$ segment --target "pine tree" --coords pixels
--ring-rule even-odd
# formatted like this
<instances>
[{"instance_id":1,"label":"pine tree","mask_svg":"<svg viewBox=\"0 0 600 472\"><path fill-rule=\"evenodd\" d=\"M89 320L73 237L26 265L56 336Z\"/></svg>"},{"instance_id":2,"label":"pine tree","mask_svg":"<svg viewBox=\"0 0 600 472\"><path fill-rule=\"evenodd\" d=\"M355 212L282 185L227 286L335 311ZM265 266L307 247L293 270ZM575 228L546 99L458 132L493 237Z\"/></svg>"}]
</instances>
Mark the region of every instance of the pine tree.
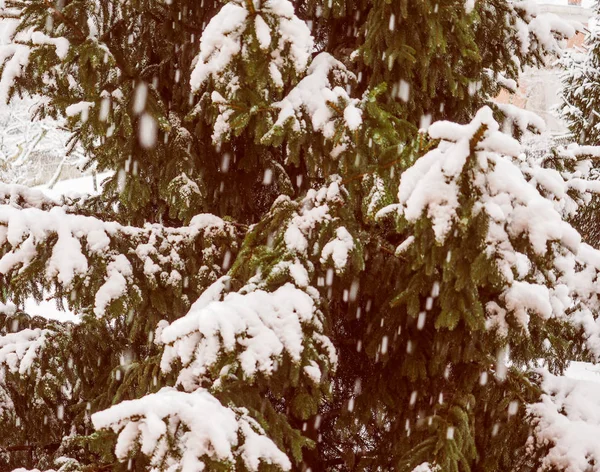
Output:
<instances>
[{"instance_id":1,"label":"pine tree","mask_svg":"<svg viewBox=\"0 0 600 472\"><path fill-rule=\"evenodd\" d=\"M600 120L597 112L600 81L600 30L598 26L596 17L591 20L585 40L583 50L572 50L565 54L561 61L562 75L561 102L559 106L559 113L568 125L574 141L580 144L596 146L600 144ZM587 240L596 247L600 242L600 235L595 224L599 203L596 198L574 218L574 224L582 233ZM597 16L599 7L597 3L595 8Z\"/></svg>"},{"instance_id":2,"label":"pine tree","mask_svg":"<svg viewBox=\"0 0 600 472\"><path fill-rule=\"evenodd\" d=\"M93 166L114 172L97 198L54 200L35 190L8 184L0 185L0 287L0 417L4 426L0 467L48 470L386 470L417 471L524 470L537 464L544 449L526 449L532 421L522 421L522 414L542 391L535 369L540 359L556 374L579 352L600 353L596 329L598 256L564 220L595 188L582 170L593 150L576 148L556 157L559 166L571 157L582 164L559 172L522 158L517 140L499 131L498 119L517 124L514 135L536 126L536 119L514 120L514 110L491 104L500 87L512 87L521 66L540 64L572 30L558 22L548 22L525 3L444 1L431 2L239 0L221 3L188 1L7 0L4 14L14 24L13 42L1 50L0 91L6 96L35 93L47 97L39 115L63 119ZM62 323L30 317L21 310L27 298L52 298L79 315L80 323Z\"/></svg>"},{"instance_id":3,"label":"pine tree","mask_svg":"<svg viewBox=\"0 0 600 472\"><path fill-rule=\"evenodd\" d=\"M600 136L598 128L599 118L594 112L597 107L598 87L600 83L600 41L599 30L594 18L592 18L584 43L583 49L574 49L565 53L561 61L561 65L563 69L561 95L561 101L559 112L568 124L575 140L582 144L587 143L594 145L600 144ZM598 11L596 6L596 15Z\"/></svg>"}]
</instances>

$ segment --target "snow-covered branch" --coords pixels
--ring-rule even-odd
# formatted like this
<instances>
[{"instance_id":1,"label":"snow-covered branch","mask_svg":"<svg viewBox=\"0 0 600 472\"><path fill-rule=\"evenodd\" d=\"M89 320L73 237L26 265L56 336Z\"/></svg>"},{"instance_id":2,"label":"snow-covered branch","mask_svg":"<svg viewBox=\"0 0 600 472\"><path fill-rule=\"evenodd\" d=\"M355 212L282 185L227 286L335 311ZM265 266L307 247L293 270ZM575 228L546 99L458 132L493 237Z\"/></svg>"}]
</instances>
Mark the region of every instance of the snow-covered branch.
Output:
<instances>
[{"instance_id":1,"label":"snow-covered branch","mask_svg":"<svg viewBox=\"0 0 600 472\"><path fill-rule=\"evenodd\" d=\"M290 461L265 434L260 425L248 415L244 408L230 408L222 404L206 390L199 389L191 393L180 392L172 388L164 388L157 393L148 395L138 400L126 401L93 415L91 420L97 429L110 428L119 434L115 452L118 459L124 460L139 447L142 453L150 457L151 470L156 472L173 468L184 471L205 470L208 461L234 468L239 459L249 471L258 471L261 463L274 465L284 472L291 469Z\"/></svg>"},{"instance_id":2,"label":"snow-covered branch","mask_svg":"<svg viewBox=\"0 0 600 472\"><path fill-rule=\"evenodd\" d=\"M34 278L45 288L51 291L72 292L78 287L88 287L71 301L79 309L90 309L98 316L105 315L111 304L119 300L131 308L139 303L139 286L148 284L152 287L181 292L192 281L183 279L189 277L202 286L218 279L226 252L235 250L236 229L213 215L198 215L187 228L168 228L158 225L148 225L143 228L124 226L114 222L105 222L96 218L67 213L63 207L55 206L46 211L35 207L21 208L10 205L0 205L0 272L18 293L20 302L29 295L29 290L26 285L17 289L17 276L35 267ZM195 274L189 274L180 252L186 248L190 249L199 243L203 250L204 269ZM28 200L40 205L33 197L42 197L38 192L25 193ZM220 249L215 251L211 244L217 244ZM118 249L124 247L129 249L123 253ZM13 192L20 188L8 187Z\"/></svg>"},{"instance_id":3,"label":"snow-covered branch","mask_svg":"<svg viewBox=\"0 0 600 472\"><path fill-rule=\"evenodd\" d=\"M442 245L455 236L465 222L483 215L486 226L482 250L507 284L497 299L487 303L487 326L506 337L512 322L527 333L531 314L546 320L553 318L565 319L585 331L589 348L600 357L598 323L592 314L598 307L598 280L600 252L582 244L580 235L562 217L553 202L543 197L535 187L542 182L547 188L551 185L541 177L553 178L561 189L554 191L558 194L569 186L557 172L549 170L532 171L534 176L529 182L515 162L522 151L519 143L500 132L489 108L483 108L468 126L439 121L429 128L430 137L442 140L438 147L421 158L402 175L398 194L399 202L398 213L411 225L422 219L429 220L438 245ZM539 257L552 262L552 271L538 269L533 261ZM583 190L595 187L587 181L582 181ZM390 211L384 208L382 215Z\"/></svg>"}]
</instances>

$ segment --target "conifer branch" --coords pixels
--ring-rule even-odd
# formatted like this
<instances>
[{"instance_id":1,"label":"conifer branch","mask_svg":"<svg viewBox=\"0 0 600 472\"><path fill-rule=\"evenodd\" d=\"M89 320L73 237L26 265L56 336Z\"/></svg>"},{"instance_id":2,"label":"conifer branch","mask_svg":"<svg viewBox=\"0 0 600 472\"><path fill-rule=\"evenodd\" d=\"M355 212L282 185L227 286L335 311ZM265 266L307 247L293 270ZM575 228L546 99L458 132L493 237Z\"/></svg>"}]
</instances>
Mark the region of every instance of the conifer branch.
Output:
<instances>
[{"instance_id":1,"label":"conifer branch","mask_svg":"<svg viewBox=\"0 0 600 472\"><path fill-rule=\"evenodd\" d=\"M371 170L363 172L359 174L352 175L342 179L342 185L364 177L390 168L404 160L404 157L401 157L385 163L375 167ZM433 147L434 142L433 141L427 145L421 152L426 152Z\"/></svg>"},{"instance_id":2,"label":"conifer branch","mask_svg":"<svg viewBox=\"0 0 600 472\"><path fill-rule=\"evenodd\" d=\"M244 231L248 231L249 227L248 225L240 223L229 221L226 222L229 224L230 224L235 227L243 229Z\"/></svg>"},{"instance_id":3,"label":"conifer branch","mask_svg":"<svg viewBox=\"0 0 600 472\"><path fill-rule=\"evenodd\" d=\"M256 14L256 10L253 3L253 0L246 0L246 4L249 11L252 15L254 15Z\"/></svg>"},{"instance_id":4,"label":"conifer branch","mask_svg":"<svg viewBox=\"0 0 600 472\"><path fill-rule=\"evenodd\" d=\"M172 17L168 17L166 14L166 9L162 12L163 18L156 13L150 10L146 11L145 14L152 18L155 22L159 24L163 24L167 21L172 21ZM182 27L183 29L192 33L200 34L205 30L200 27L196 27L184 22L183 19L179 19L177 25Z\"/></svg>"},{"instance_id":5,"label":"conifer branch","mask_svg":"<svg viewBox=\"0 0 600 472\"><path fill-rule=\"evenodd\" d=\"M263 113L268 112L274 111L276 109L272 107L256 107L248 108L241 105L238 105L231 102L227 102L229 103L217 103L217 105L228 107L234 110L249 113L254 110L254 111Z\"/></svg>"},{"instance_id":6,"label":"conifer branch","mask_svg":"<svg viewBox=\"0 0 600 472\"><path fill-rule=\"evenodd\" d=\"M342 179L342 184L345 184L372 174L377 173L390 168L397 164L401 163L404 159L404 157L400 157L398 158L380 165L374 167L370 170L361 173L348 176ZM418 148L415 152L415 154L426 154L430 150L438 144L438 140L433 140L429 142L425 145L423 145L423 141L422 134L420 134Z\"/></svg>"},{"instance_id":7,"label":"conifer branch","mask_svg":"<svg viewBox=\"0 0 600 472\"><path fill-rule=\"evenodd\" d=\"M125 19L120 19L113 24L98 38L100 42L104 43L109 39L111 35L114 31L125 23Z\"/></svg>"},{"instance_id":8,"label":"conifer branch","mask_svg":"<svg viewBox=\"0 0 600 472\"><path fill-rule=\"evenodd\" d=\"M470 150L472 154L476 149L477 145L479 144L483 137L485 133L488 129L488 125L485 123L483 123L476 132L471 139L469 145L470 143Z\"/></svg>"},{"instance_id":9,"label":"conifer branch","mask_svg":"<svg viewBox=\"0 0 600 472\"><path fill-rule=\"evenodd\" d=\"M44 0L44 2L52 12L53 15L60 20L65 24L69 26L75 34L81 41L85 41L86 36L77 25L74 21L65 15L52 4L51 0Z\"/></svg>"},{"instance_id":10,"label":"conifer branch","mask_svg":"<svg viewBox=\"0 0 600 472\"><path fill-rule=\"evenodd\" d=\"M342 179L342 184L346 184L355 180L360 179L368 175L371 175L377 172L388 169L401 162L405 158L401 157L402 158L394 159L394 160L381 165L371 170L358 174L353 175Z\"/></svg>"},{"instance_id":11,"label":"conifer branch","mask_svg":"<svg viewBox=\"0 0 600 472\"><path fill-rule=\"evenodd\" d=\"M116 462L109 464L97 467L98 468L92 469L96 472L100 472L104 471L113 470L118 464L119 466L119 462Z\"/></svg>"},{"instance_id":12,"label":"conifer branch","mask_svg":"<svg viewBox=\"0 0 600 472\"><path fill-rule=\"evenodd\" d=\"M2 447L0 447L0 451L7 452L11 452L30 451L36 449L54 449L59 447L61 443L55 442L51 443L43 444L40 443L24 444Z\"/></svg>"},{"instance_id":13,"label":"conifer branch","mask_svg":"<svg viewBox=\"0 0 600 472\"><path fill-rule=\"evenodd\" d=\"M343 111L339 109L336 104L328 100L326 103L331 108L337 113L341 116L343 116Z\"/></svg>"},{"instance_id":14,"label":"conifer branch","mask_svg":"<svg viewBox=\"0 0 600 472\"><path fill-rule=\"evenodd\" d=\"M386 241L386 240L379 236L375 236L375 238L377 242L377 248L378 248L402 261L406 261L406 258L405 258L400 255L393 249L389 247L390 243Z\"/></svg>"}]
</instances>

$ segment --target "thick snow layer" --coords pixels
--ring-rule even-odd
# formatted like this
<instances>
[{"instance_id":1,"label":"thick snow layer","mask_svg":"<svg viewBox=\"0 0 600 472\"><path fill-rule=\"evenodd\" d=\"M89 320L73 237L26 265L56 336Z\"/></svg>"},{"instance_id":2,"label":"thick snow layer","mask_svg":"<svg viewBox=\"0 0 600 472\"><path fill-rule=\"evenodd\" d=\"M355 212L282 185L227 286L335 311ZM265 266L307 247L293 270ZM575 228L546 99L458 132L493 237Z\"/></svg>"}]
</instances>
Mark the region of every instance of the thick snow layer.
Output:
<instances>
[{"instance_id":1,"label":"thick snow layer","mask_svg":"<svg viewBox=\"0 0 600 472\"><path fill-rule=\"evenodd\" d=\"M412 472L439 472L439 467L437 466L430 465L430 463L426 462L421 464L412 470Z\"/></svg>"},{"instance_id":2,"label":"thick snow layer","mask_svg":"<svg viewBox=\"0 0 600 472\"><path fill-rule=\"evenodd\" d=\"M245 294L231 293L224 296L222 301L217 301L224 287L223 278L206 291L194 304L187 315L169 325L159 328L156 341L166 345L160 367L166 372L170 371L172 362L178 358L184 366L178 377L178 382L189 390L195 388L198 378L206 374L209 368L226 353L236 353L236 361L246 377L252 377L259 372L269 376L274 371L276 362L281 359L285 351L294 362L300 362L304 344L304 326L312 324L315 311L314 301L306 292L287 284L270 293L260 290Z\"/></svg>"},{"instance_id":3,"label":"thick snow layer","mask_svg":"<svg viewBox=\"0 0 600 472\"><path fill-rule=\"evenodd\" d=\"M240 457L249 471L258 471L261 463L277 465L284 471L292 469L290 461L265 434L262 428L248 415L246 410L225 407L205 389L199 389L191 393L180 392L172 388L164 388L157 393L144 396L140 399L122 402L108 409L91 415L95 429L112 429L119 434L115 450L118 460L126 460L129 453L139 446L142 453L150 458L151 471L174 470L193 472L205 470L205 460L210 459L234 464L236 457Z\"/></svg>"},{"instance_id":4,"label":"thick snow layer","mask_svg":"<svg viewBox=\"0 0 600 472\"><path fill-rule=\"evenodd\" d=\"M284 239L287 249L292 253L305 257L318 250L317 244L310 248L309 241L310 237L317 228L325 223L331 222L334 218L331 214L331 207L344 201L338 180L334 179L330 184L317 190L313 189L309 190L298 209L289 221L284 233ZM329 260L333 261L336 272L341 273L346 267L351 252L355 250L354 238L345 227L341 226L335 229L335 236L324 245L321 251L321 263L326 264Z\"/></svg>"},{"instance_id":5,"label":"thick snow layer","mask_svg":"<svg viewBox=\"0 0 600 472\"><path fill-rule=\"evenodd\" d=\"M0 63L4 63L2 74L0 77L0 103L8 103L11 89L16 78L20 76L22 72L29 62L29 57L31 51L29 47L21 44L9 44L0 47Z\"/></svg>"},{"instance_id":6,"label":"thick snow layer","mask_svg":"<svg viewBox=\"0 0 600 472\"><path fill-rule=\"evenodd\" d=\"M557 376L544 372L543 387L544 392L540 402L529 406L528 411L534 420L534 429L533 436L530 440L531 447L547 446L549 450L542 463L544 468L562 470L568 472L586 472L597 470L596 466L600 461L600 399L600 385L598 381L576 380L572 378ZM580 370L578 365L575 370Z\"/></svg>"},{"instance_id":7,"label":"thick snow layer","mask_svg":"<svg viewBox=\"0 0 600 472\"><path fill-rule=\"evenodd\" d=\"M589 203L594 194L600 193L600 182L596 177L595 163L600 155L600 147L571 144L567 146L557 146L551 137L546 133L542 135L528 135L524 138L526 153L522 154L514 161L529 182L534 185L541 195L552 203L557 212L561 214L564 220L568 220L577 214L581 206ZM550 157L549 149L556 153L556 157L561 163L560 171L546 164L546 159Z\"/></svg>"},{"instance_id":8,"label":"thick snow layer","mask_svg":"<svg viewBox=\"0 0 600 472\"><path fill-rule=\"evenodd\" d=\"M107 265L106 274L106 280L96 293L95 298L95 303L94 312L96 316L101 317L105 312L110 302L121 297L127 290L131 278L133 274L133 270L131 264L125 255L119 254L112 257L111 262Z\"/></svg>"},{"instance_id":9,"label":"thick snow layer","mask_svg":"<svg viewBox=\"0 0 600 472\"><path fill-rule=\"evenodd\" d=\"M43 192L37 189L32 189L25 186L14 184L7 184L0 182L0 201L1 201L8 205L21 208L48 208L57 205L57 200L47 195Z\"/></svg>"},{"instance_id":10,"label":"thick snow layer","mask_svg":"<svg viewBox=\"0 0 600 472\"><path fill-rule=\"evenodd\" d=\"M516 30L516 35L519 42L520 53L525 56L541 49L547 54L551 54L560 55L563 48L562 40L574 36L576 31L574 26L553 13L541 13L534 2L526 0L512 3L514 9L525 13L525 18L521 20L520 15L515 15L516 21L514 26Z\"/></svg>"},{"instance_id":11,"label":"thick snow layer","mask_svg":"<svg viewBox=\"0 0 600 472\"><path fill-rule=\"evenodd\" d=\"M115 231L117 226L103 223L98 219L67 214L61 207L54 207L48 211L41 210L34 208L20 209L5 205L0 205L0 223L3 229L0 233L0 243L9 245L12 249L0 258L0 273L6 273L19 265L27 266L36 255L36 244L43 241L52 233L57 235L58 239L53 249L52 255L46 267L46 273L49 278L56 277L60 283L69 286L77 275L84 275L88 268L87 257L82 252L81 238L95 231ZM101 251L107 248L97 248Z\"/></svg>"},{"instance_id":12,"label":"thick snow layer","mask_svg":"<svg viewBox=\"0 0 600 472\"><path fill-rule=\"evenodd\" d=\"M539 133L546 131L546 124L542 118L535 113L510 104L505 104L497 103L495 106L505 115L507 124L514 126L522 132L525 132L531 129Z\"/></svg>"},{"instance_id":13,"label":"thick snow layer","mask_svg":"<svg viewBox=\"0 0 600 472\"><path fill-rule=\"evenodd\" d=\"M19 199L18 195L22 195L25 191L31 201L33 199L33 206L38 207L43 204L52 205L56 204L62 195L75 196L90 195L96 193L94 190L94 178L96 180L98 187L103 180L111 175L111 173L105 173L94 176L90 175L75 179L60 181L50 190L45 186L41 186L34 190L29 189L25 187L13 186L5 186L6 191L11 191L13 196L7 199L16 203ZM38 303L35 299L26 299L23 310L31 316L39 316L48 319L60 321L66 321L78 323L80 320L73 312L59 309L54 301L49 297L45 297L48 299ZM19 189L23 189L23 192L19 193ZM2 193L0 186L0 196Z\"/></svg>"},{"instance_id":14,"label":"thick snow layer","mask_svg":"<svg viewBox=\"0 0 600 472\"><path fill-rule=\"evenodd\" d=\"M331 258L333 262L337 272L342 272L346 266L350 254L354 248L354 241L351 235L346 228L342 226L336 229L336 237L327 243L323 248L321 255L321 262L324 263Z\"/></svg>"},{"instance_id":15,"label":"thick snow layer","mask_svg":"<svg viewBox=\"0 0 600 472\"><path fill-rule=\"evenodd\" d=\"M460 125L449 122L436 122L429 129L430 137L454 144L448 146L443 145L425 155L402 175L398 193L398 198L403 207L401 211L407 220L413 222L420 218L424 212L431 218L436 237L439 242L444 241L457 217L456 213L459 207L459 178L471 153L471 141L481 127L487 127L478 148L496 153L517 156L521 150L518 142L500 132L489 108L483 108L469 125ZM496 181L499 185L506 179L510 179L511 175L500 175ZM504 174L513 170L509 167L502 170ZM504 195L511 200L510 193ZM509 189L501 189L503 194Z\"/></svg>"},{"instance_id":16,"label":"thick snow layer","mask_svg":"<svg viewBox=\"0 0 600 472\"><path fill-rule=\"evenodd\" d=\"M197 89L206 81L209 76L218 74L228 66L234 56L240 52L242 47L241 40L248 12L244 6L230 1L211 20L204 30L201 39L200 51L197 64L192 73L190 83L193 89Z\"/></svg>"},{"instance_id":17,"label":"thick snow layer","mask_svg":"<svg viewBox=\"0 0 600 472\"><path fill-rule=\"evenodd\" d=\"M31 316L39 316L48 319L64 322L80 323L80 318L72 312L67 310L62 310L57 307L55 300L44 300L38 303L33 299L27 299L24 304L23 311Z\"/></svg>"},{"instance_id":18,"label":"thick snow layer","mask_svg":"<svg viewBox=\"0 0 600 472\"><path fill-rule=\"evenodd\" d=\"M272 39L270 29L268 25L264 20L261 15L256 15L255 20L255 29L256 33L261 49L265 50L269 48Z\"/></svg>"},{"instance_id":19,"label":"thick snow layer","mask_svg":"<svg viewBox=\"0 0 600 472\"><path fill-rule=\"evenodd\" d=\"M210 76L217 82L232 79L228 75L223 73L240 53L244 54L244 33L251 23L248 18L255 16L252 21L260 47L267 51L275 38L277 42L274 50L269 52L271 63L271 74L280 77L288 59L297 73L304 71L313 51L313 39L306 24L295 16L292 4L286 0L267 0L258 8L254 7L252 12L248 11L248 2L229 2L211 20L203 31L197 63L192 73L190 82L193 90L198 90ZM286 54L282 53L286 47L290 47Z\"/></svg>"},{"instance_id":20,"label":"thick snow layer","mask_svg":"<svg viewBox=\"0 0 600 472\"><path fill-rule=\"evenodd\" d=\"M45 344L49 330L35 329L26 329L12 333L8 333L0 337L0 365L6 365L9 370L14 373L25 374L30 368L37 355L37 351Z\"/></svg>"},{"instance_id":21,"label":"thick snow layer","mask_svg":"<svg viewBox=\"0 0 600 472\"><path fill-rule=\"evenodd\" d=\"M303 123L307 116L313 129L321 133L327 138L332 138L335 133L336 119L340 119L329 104L337 104L341 101L347 104L343 112L343 119L348 130L357 130L362 123L362 112L358 107L358 99L352 99L342 87L334 87L330 81L330 77L340 76L353 77L351 73L347 71L344 65L327 53L321 53L314 58L307 71L305 76L288 94L284 99L272 105L280 110L274 127L283 127L286 121L291 120L293 128L298 131L305 128Z\"/></svg>"},{"instance_id":22,"label":"thick snow layer","mask_svg":"<svg viewBox=\"0 0 600 472\"><path fill-rule=\"evenodd\" d=\"M68 40L64 37L52 38L41 32L36 31L31 34L31 40L33 44L40 45L44 44L54 46L57 55L60 59L64 59L66 57L70 44Z\"/></svg>"},{"instance_id":23,"label":"thick snow layer","mask_svg":"<svg viewBox=\"0 0 600 472\"><path fill-rule=\"evenodd\" d=\"M600 365L586 362L580 362L575 361L571 362L564 375L569 378L576 380L584 380L593 382L600 383Z\"/></svg>"},{"instance_id":24,"label":"thick snow layer","mask_svg":"<svg viewBox=\"0 0 600 472\"><path fill-rule=\"evenodd\" d=\"M42 471L41 471L38 469L32 469L20 468L16 468L18 469L13 469L13 471L11 472L59 472L54 469L45 469Z\"/></svg>"},{"instance_id":25,"label":"thick snow layer","mask_svg":"<svg viewBox=\"0 0 600 472\"><path fill-rule=\"evenodd\" d=\"M465 0L465 10L467 13L471 13L475 6L475 0Z\"/></svg>"},{"instance_id":26,"label":"thick snow layer","mask_svg":"<svg viewBox=\"0 0 600 472\"><path fill-rule=\"evenodd\" d=\"M36 257L39 245L46 242L50 236L55 235L57 240L51 248L51 255L46 263L43 274L47 281L61 286L68 290L76 278L87 276L90 269L89 257L102 258L106 264L105 282L96 295L95 314L100 317L112 301L126 295L130 287L132 272L129 257L138 257L145 263L149 254L158 256L156 248L151 247L144 251L134 251L126 256L117 252L111 252L111 238L119 236L146 246L156 244L175 246L194 239L201 233L229 231L223 221L212 215L197 215L186 228L166 228L160 225L148 225L142 228L123 226L113 222L105 222L96 218L67 213L63 207L53 206L49 210L33 207L23 207L9 202L0 206L0 244L6 245L7 250L0 258L0 273L7 274L28 267ZM44 209L48 201L40 197L40 191L31 191L23 197L29 204L41 202ZM176 257L168 259L173 264L177 263ZM16 192L4 192L11 198Z\"/></svg>"}]
</instances>

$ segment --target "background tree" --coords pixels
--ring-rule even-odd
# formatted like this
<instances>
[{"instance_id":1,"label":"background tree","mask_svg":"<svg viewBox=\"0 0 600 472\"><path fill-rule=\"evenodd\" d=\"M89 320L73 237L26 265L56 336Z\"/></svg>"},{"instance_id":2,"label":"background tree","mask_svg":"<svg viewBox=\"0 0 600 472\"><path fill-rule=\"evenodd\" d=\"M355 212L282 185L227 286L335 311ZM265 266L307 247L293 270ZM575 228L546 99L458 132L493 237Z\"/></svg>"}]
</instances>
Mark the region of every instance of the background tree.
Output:
<instances>
[{"instance_id":1,"label":"background tree","mask_svg":"<svg viewBox=\"0 0 600 472\"><path fill-rule=\"evenodd\" d=\"M2 116L0 123L0 173L2 181L32 186L45 184L51 189L60 179L78 177L82 175L77 166L83 164L83 157L79 149L68 149L67 142L70 134L61 129L60 123L50 118L42 120L32 120L32 112L35 108L35 100L21 100L15 99L7 106L3 107Z\"/></svg>"},{"instance_id":2,"label":"background tree","mask_svg":"<svg viewBox=\"0 0 600 472\"><path fill-rule=\"evenodd\" d=\"M600 121L598 113L598 103L600 80L600 31L598 27L596 15L590 22L583 48L570 51L565 54L561 61L561 66L563 70L561 94L561 102L559 106L559 112L562 118L567 122L574 141L580 144L596 146L600 143ZM598 201L596 197L574 219L574 223L588 241L596 247L600 242L600 234L597 228L595 216L598 210ZM598 4L596 4L594 13L598 14Z\"/></svg>"},{"instance_id":3,"label":"background tree","mask_svg":"<svg viewBox=\"0 0 600 472\"><path fill-rule=\"evenodd\" d=\"M574 352L598 352L595 328L597 256L562 218L594 188L580 171L558 172L521 159L518 141L501 133L491 108L480 108L504 86L512 86L521 66L539 64L573 29L537 16L532 6L521 2L305 2L236 0L230 2L8 1L4 15L14 22L13 42L2 49L0 89L8 94L37 93L47 97L40 116L65 117L75 139L99 170L114 170L98 198L56 201L27 188L4 185L0 219L2 306L0 348L4 466L67 470L499 470L534 466L539 457L525 452L530 423L515 420L515 413L542 393L532 370L540 358L559 373ZM52 297L81 316L78 325L31 319L19 309L27 297ZM439 122L426 133L417 130L440 117L464 123ZM530 116L514 134L536 125ZM496 119L512 111L495 107ZM589 150L572 150L584 161Z\"/></svg>"}]
</instances>

